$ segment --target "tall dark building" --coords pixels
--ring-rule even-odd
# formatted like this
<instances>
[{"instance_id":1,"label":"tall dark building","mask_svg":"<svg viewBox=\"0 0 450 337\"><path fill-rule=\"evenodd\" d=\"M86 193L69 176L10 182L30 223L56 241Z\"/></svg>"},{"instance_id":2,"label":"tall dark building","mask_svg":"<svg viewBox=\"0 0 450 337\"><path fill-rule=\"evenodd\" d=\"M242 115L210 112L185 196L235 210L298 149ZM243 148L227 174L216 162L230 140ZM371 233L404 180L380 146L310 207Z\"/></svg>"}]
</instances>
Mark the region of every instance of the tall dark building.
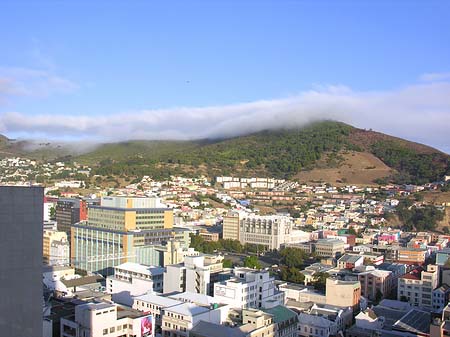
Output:
<instances>
[{"instance_id":1,"label":"tall dark building","mask_svg":"<svg viewBox=\"0 0 450 337\"><path fill-rule=\"evenodd\" d=\"M67 233L70 239L71 225L87 219L87 211L86 202L80 199L58 199L55 209L55 214L57 223L57 227L59 231L63 231Z\"/></svg>"},{"instance_id":2,"label":"tall dark building","mask_svg":"<svg viewBox=\"0 0 450 337\"><path fill-rule=\"evenodd\" d=\"M1 231L0 242L0 328L1 336L30 336L37 337L42 336L42 307L43 303L42 258L43 241L42 236L43 208L43 187L12 187L1 186L0 191L0 227Z\"/></svg>"}]
</instances>

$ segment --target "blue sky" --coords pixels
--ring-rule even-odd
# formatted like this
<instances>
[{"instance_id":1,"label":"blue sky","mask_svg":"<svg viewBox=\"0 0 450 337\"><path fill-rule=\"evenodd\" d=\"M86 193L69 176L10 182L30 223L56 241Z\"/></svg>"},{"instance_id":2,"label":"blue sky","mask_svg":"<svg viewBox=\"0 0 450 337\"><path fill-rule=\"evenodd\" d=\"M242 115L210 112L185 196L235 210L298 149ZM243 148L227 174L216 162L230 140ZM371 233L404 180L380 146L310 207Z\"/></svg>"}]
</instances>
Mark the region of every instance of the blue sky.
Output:
<instances>
[{"instance_id":1,"label":"blue sky","mask_svg":"<svg viewBox=\"0 0 450 337\"><path fill-rule=\"evenodd\" d=\"M301 125L310 120L324 118L336 118L362 127L371 128L432 145L450 153L450 138L443 127L450 119L450 54L450 1L179 1L168 4L138 1L23 1L0 1L0 40L3 46L0 56L0 132L13 137L32 137L56 139L73 139L190 138L239 134L273 126Z\"/></svg>"}]
</instances>

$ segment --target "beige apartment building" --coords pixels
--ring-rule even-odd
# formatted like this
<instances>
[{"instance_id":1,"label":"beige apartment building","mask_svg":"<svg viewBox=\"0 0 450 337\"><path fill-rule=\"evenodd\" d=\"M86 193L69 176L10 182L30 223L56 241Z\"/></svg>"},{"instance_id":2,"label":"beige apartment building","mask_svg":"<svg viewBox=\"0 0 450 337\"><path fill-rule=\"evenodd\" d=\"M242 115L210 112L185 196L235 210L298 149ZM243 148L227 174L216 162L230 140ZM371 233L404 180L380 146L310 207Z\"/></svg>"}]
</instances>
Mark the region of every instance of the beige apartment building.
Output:
<instances>
[{"instance_id":1,"label":"beige apartment building","mask_svg":"<svg viewBox=\"0 0 450 337\"><path fill-rule=\"evenodd\" d=\"M223 239L239 240L240 239L239 234L240 229L239 226L239 221L240 217L238 212L230 212L225 216L223 218Z\"/></svg>"},{"instance_id":2,"label":"beige apartment building","mask_svg":"<svg viewBox=\"0 0 450 337\"><path fill-rule=\"evenodd\" d=\"M358 308L361 296L361 285L359 281L343 281L331 278L327 278L326 283L326 304L332 305L340 307L351 307L355 310Z\"/></svg>"}]
</instances>

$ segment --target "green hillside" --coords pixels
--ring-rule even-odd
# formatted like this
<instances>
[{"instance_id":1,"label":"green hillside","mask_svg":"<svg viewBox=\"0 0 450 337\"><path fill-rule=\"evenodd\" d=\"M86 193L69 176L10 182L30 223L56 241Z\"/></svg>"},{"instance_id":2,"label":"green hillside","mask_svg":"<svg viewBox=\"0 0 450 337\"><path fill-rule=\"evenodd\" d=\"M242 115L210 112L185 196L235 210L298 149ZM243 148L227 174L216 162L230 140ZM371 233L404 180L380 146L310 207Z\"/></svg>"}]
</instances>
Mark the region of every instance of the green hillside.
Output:
<instances>
[{"instance_id":1,"label":"green hillside","mask_svg":"<svg viewBox=\"0 0 450 337\"><path fill-rule=\"evenodd\" d=\"M289 178L304 170L313 170L318 167L318 161L327 158L326 162L338 165L342 151L355 151L373 154L397 173L379 182L422 183L440 180L444 174L450 174L450 156L430 147L369 130L358 129L343 123L331 121L324 121L311 124L299 129L270 130L228 139L188 141L132 141L102 144L89 152L78 156L67 154L57 160L75 161L91 165L94 169L94 174L138 177L148 175L158 178L167 177L174 174L183 174L195 175L206 174L212 177L218 175L227 175L246 176L254 174L284 178ZM1 139L0 148L9 153L23 154L24 149L9 143L7 139ZM51 148L42 157L42 150L26 153L31 157L40 157L48 160L64 153L62 149L52 154Z\"/></svg>"},{"instance_id":2,"label":"green hillside","mask_svg":"<svg viewBox=\"0 0 450 337\"><path fill-rule=\"evenodd\" d=\"M401 183L421 183L438 180L446 173L450 173L450 163L449 156L432 148L375 132L358 129L343 123L326 121L312 124L301 129L266 131L224 140L189 142L172 142L140 141L104 145L96 150L77 159L82 161L102 163L96 169L96 173L104 175L152 175L160 177L183 173L217 175L239 175L260 174L283 178L291 177L300 171L314 169L316 163L325 153L337 155L340 150L351 150L372 153L390 167L399 172L388 180Z\"/></svg>"}]
</instances>

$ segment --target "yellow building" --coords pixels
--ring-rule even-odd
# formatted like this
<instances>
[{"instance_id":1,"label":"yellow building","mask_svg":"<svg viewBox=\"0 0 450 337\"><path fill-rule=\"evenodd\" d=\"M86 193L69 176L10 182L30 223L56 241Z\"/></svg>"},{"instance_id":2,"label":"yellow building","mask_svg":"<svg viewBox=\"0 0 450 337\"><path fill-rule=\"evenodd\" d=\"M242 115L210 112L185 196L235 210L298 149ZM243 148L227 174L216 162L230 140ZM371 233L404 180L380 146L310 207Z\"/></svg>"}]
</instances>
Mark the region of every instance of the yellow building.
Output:
<instances>
[{"instance_id":1,"label":"yellow building","mask_svg":"<svg viewBox=\"0 0 450 337\"><path fill-rule=\"evenodd\" d=\"M45 230L43 233L43 260L44 264L49 264L51 259L52 259L51 248L53 243L58 242L67 242L68 238L66 232L62 231L57 231ZM55 258L59 258L57 257L52 257Z\"/></svg>"},{"instance_id":2,"label":"yellow building","mask_svg":"<svg viewBox=\"0 0 450 337\"><path fill-rule=\"evenodd\" d=\"M173 230L173 210L160 205L157 198L129 197L103 197L100 206L90 205L88 209L88 220L75 224L71 227L72 232L71 239L71 255L72 263L79 268L91 272L98 272L107 275L113 271L113 267L128 261L149 265L156 264L158 257L154 247L173 238L175 234Z\"/></svg>"}]
</instances>

